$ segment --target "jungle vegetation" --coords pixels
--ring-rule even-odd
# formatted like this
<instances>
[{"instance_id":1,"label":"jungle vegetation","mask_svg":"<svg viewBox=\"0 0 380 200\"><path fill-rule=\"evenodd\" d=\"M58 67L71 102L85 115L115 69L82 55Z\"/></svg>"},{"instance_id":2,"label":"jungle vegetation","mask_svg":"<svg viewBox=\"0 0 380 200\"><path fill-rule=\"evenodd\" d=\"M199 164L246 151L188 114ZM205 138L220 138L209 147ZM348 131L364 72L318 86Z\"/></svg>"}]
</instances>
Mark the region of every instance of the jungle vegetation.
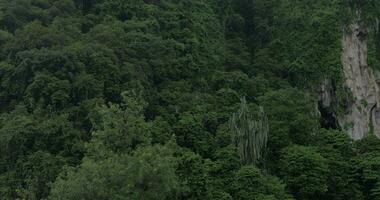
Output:
<instances>
[{"instance_id":1,"label":"jungle vegetation","mask_svg":"<svg viewBox=\"0 0 380 200\"><path fill-rule=\"evenodd\" d=\"M362 19L364 23L371 24L377 19L377 1L365 0L0 0L0 199L9 200L23 199L28 200L206 200L341 200L375 200L380 198L380 141L373 136L355 142L342 130L336 127L325 127L317 105L315 90L323 79L333 77L339 84L341 73L340 52L343 27L351 20L352 9L367 9Z\"/></svg>"}]
</instances>

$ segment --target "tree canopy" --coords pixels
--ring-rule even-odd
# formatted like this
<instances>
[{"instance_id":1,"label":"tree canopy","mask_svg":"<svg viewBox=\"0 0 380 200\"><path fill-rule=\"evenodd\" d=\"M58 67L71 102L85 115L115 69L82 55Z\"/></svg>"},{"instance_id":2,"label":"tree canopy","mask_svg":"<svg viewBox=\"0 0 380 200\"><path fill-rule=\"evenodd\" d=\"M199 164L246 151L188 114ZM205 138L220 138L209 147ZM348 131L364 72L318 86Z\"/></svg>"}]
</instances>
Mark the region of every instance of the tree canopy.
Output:
<instances>
[{"instance_id":1,"label":"tree canopy","mask_svg":"<svg viewBox=\"0 0 380 200\"><path fill-rule=\"evenodd\" d=\"M378 1L366 0L174 0L0 0L0 199L25 199L100 200L104 199L127 200L185 200L223 200L350 199L376 200L380 193L380 141L372 135L360 141L352 141L340 127L326 127L315 92L325 78L332 78L335 89L344 96L341 60L341 38L345 27L355 15L355 9L361 9L360 23L370 27L369 60L375 65L380 57L376 49L380 48L378 29ZM344 105L336 104L333 111L341 112Z\"/></svg>"}]
</instances>

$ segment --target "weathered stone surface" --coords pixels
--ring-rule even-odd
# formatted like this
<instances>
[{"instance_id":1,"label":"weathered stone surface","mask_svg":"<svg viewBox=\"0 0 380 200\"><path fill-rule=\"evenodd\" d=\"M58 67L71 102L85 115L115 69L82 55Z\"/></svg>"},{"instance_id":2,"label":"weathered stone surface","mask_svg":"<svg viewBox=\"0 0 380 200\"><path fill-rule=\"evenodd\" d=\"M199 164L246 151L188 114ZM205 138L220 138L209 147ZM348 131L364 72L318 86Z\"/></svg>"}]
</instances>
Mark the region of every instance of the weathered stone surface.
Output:
<instances>
[{"instance_id":1,"label":"weathered stone surface","mask_svg":"<svg viewBox=\"0 0 380 200\"><path fill-rule=\"evenodd\" d=\"M334 113L334 109L333 108L336 101L335 88L332 83L333 82L329 79L325 79L322 83L318 89L318 100L317 109L318 113L321 118L321 126L324 128L330 129L328 128L337 129L339 126L337 120L336 113Z\"/></svg>"},{"instance_id":2,"label":"weathered stone surface","mask_svg":"<svg viewBox=\"0 0 380 200\"><path fill-rule=\"evenodd\" d=\"M327 79L325 79L321 85L319 89L318 94L319 99L318 100L320 103L322 107L326 108L330 107L333 101L333 94L334 92L332 87L331 80Z\"/></svg>"},{"instance_id":3,"label":"weathered stone surface","mask_svg":"<svg viewBox=\"0 0 380 200\"><path fill-rule=\"evenodd\" d=\"M375 134L379 137L380 135L380 114L379 87L376 80L374 72L368 67L367 60L367 30L363 27L357 24L353 24L350 28L350 30L345 33L342 40L342 54L341 58L343 67L343 74L345 87L351 92L353 99L349 100L344 114L338 117L338 121L340 126L347 131L350 136L354 139L360 139L367 135L370 131L372 125Z\"/></svg>"}]
</instances>

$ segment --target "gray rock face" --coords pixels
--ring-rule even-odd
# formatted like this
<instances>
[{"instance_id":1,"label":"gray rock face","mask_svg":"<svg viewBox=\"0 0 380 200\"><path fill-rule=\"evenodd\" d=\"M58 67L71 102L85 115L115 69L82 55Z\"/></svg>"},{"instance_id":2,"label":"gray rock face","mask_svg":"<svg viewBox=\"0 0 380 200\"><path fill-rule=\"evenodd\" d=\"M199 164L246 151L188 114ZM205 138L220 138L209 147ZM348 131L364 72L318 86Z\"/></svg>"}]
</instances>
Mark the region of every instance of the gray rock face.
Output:
<instances>
[{"instance_id":1,"label":"gray rock face","mask_svg":"<svg viewBox=\"0 0 380 200\"><path fill-rule=\"evenodd\" d=\"M345 113L337 118L340 126L347 131L350 136L354 139L361 139L369 133L372 127L375 134L380 138L380 111L379 88L378 82L376 76L380 78L368 67L367 60L367 29L357 24L353 24L350 28L344 35L342 39L342 54L341 59L343 67L343 74L345 87L351 92L352 98L346 104Z\"/></svg>"},{"instance_id":2,"label":"gray rock face","mask_svg":"<svg viewBox=\"0 0 380 200\"><path fill-rule=\"evenodd\" d=\"M335 129L339 127L339 125L337 121L336 113L334 113L333 107L336 102L335 88L334 87L331 80L327 79L325 79L322 83L318 89L318 103L316 107L317 112L321 118L321 125L325 128L331 128Z\"/></svg>"},{"instance_id":3,"label":"gray rock face","mask_svg":"<svg viewBox=\"0 0 380 200\"><path fill-rule=\"evenodd\" d=\"M327 79L325 79L321 85L318 92L319 99L318 100L323 108L327 108L330 107L333 101L334 95L334 91L332 87L331 80Z\"/></svg>"}]
</instances>

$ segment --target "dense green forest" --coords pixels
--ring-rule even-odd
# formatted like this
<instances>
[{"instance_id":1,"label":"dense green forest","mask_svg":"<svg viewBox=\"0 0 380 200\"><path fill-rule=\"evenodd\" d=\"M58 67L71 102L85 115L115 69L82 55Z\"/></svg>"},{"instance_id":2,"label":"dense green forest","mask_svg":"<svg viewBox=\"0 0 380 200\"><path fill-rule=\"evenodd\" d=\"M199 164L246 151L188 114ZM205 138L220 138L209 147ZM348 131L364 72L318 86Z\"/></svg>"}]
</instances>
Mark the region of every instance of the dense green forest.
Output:
<instances>
[{"instance_id":1,"label":"dense green forest","mask_svg":"<svg viewBox=\"0 0 380 200\"><path fill-rule=\"evenodd\" d=\"M346 27L359 15L360 24L369 27L369 62L376 69L380 47L377 34L379 2L375 0L0 0L0 200L24 200L218 200L375 200L380 199L380 141L372 133L361 140L352 140L349 135L326 115L345 112L342 99L350 97L342 84L341 39ZM336 100L330 111L320 111L316 89L325 78L333 79L337 94Z\"/></svg>"}]
</instances>

